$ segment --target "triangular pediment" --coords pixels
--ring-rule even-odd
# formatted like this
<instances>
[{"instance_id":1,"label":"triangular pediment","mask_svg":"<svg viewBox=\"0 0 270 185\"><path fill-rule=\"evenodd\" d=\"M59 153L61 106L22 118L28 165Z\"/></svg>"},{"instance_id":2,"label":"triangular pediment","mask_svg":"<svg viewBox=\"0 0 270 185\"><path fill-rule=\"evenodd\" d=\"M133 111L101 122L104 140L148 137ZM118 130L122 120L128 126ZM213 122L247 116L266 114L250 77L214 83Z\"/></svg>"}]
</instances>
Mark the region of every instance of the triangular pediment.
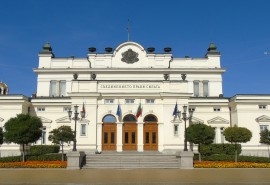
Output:
<instances>
[{"instance_id":1,"label":"triangular pediment","mask_svg":"<svg viewBox=\"0 0 270 185\"><path fill-rule=\"evenodd\" d=\"M266 116L267 115L263 115L255 119L257 123L258 122L270 122L270 117Z\"/></svg>"},{"instance_id":2,"label":"triangular pediment","mask_svg":"<svg viewBox=\"0 0 270 185\"><path fill-rule=\"evenodd\" d=\"M91 122L87 119L84 119L84 118L78 121L81 123L88 123Z\"/></svg>"},{"instance_id":3,"label":"triangular pediment","mask_svg":"<svg viewBox=\"0 0 270 185\"><path fill-rule=\"evenodd\" d=\"M67 116L60 118L56 120L56 123L70 123L71 121L69 117L70 116Z\"/></svg>"},{"instance_id":4,"label":"triangular pediment","mask_svg":"<svg viewBox=\"0 0 270 185\"><path fill-rule=\"evenodd\" d=\"M200 122L200 124L204 123L204 121L198 118L192 116L191 122L194 124L199 124Z\"/></svg>"},{"instance_id":5,"label":"triangular pediment","mask_svg":"<svg viewBox=\"0 0 270 185\"><path fill-rule=\"evenodd\" d=\"M49 119L41 116L38 117L41 119L42 123L52 123L52 120Z\"/></svg>"},{"instance_id":6,"label":"triangular pediment","mask_svg":"<svg viewBox=\"0 0 270 185\"><path fill-rule=\"evenodd\" d=\"M216 117L211 119L207 121L209 125L210 124L229 124L229 120L223 118L219 116Z\"/></svg>"}]
</instances>

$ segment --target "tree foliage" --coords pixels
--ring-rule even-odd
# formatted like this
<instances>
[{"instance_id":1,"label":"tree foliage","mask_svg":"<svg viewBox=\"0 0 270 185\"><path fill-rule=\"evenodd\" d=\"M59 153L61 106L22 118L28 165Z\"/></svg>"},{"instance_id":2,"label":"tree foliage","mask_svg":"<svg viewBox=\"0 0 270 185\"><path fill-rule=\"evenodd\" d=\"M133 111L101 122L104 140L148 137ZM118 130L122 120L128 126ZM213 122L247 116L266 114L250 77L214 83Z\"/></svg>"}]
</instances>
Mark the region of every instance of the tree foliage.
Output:
<instances>
[{"instance_id":1,"label":"tree foliage","mask_svg":"<svg viewBox=\"0 0 270 185\"><path fill-rule=\"evenodd\" d=\"M3 130L1 126L0 129L0 145L3 144Z\"/></svg>"},{"instance_id":2,"label":"tree foliage","mask_svg":"<svg viewBox=\"0 0 270 185\"><path fill-rule=\"evenodd\" d=\"M48 139L54 143L55 144L59 144L61 145L62 155L62 161L64 160L63 145L63 143L68 143L69 141L73 141L75 136L73 131L72 130L70 126L67 126L63 125L56 129L54 129L51 131Z\"/></svg>"},{"instance_id":3,"label":"tree foliage","mask_svg":"<svg viewBox=\"0 0 270 185\"><path fill-rule=\"evenodd\" d=\"M247 128L234 126L235 127L229 127L225 129L223 134L224 134L226 142L227 141L235 144L235 148L237 143L245 143L251 140L252 134L250 130L248 129ZM237 162L237 150L235 149L235 162Z\"/></svg>"},{"instance_id":4,"label":"tree foliage","mask_svg":"<svg viewBox=\"0 0 270 185\"><path fill-rule=\"evenodd\" d=\"M198 144L198 151L200 155L200 145L203 144L209 144L213 143L213 141L215 137L215 133L214 129L210 126L203 124L192 124L187 128L186 135L187 141L192 142L190 143ZM201 161L201 156L200 159Z\"/></svg>"},{"instance_id":5,"label":"tree foliage","mask_svg":"<svg viewBox=\"0 0 270 185\"><path fill-rule=\"evenodd\" d=\"M20 144L23 146L23 162L25 158L25 153L24 146L25 144L32 143L38 140L42 135L42 127L43 127L41 119L35 116L32 116L28 114L19 114L15 117L10 118L7 122L6 121L4 128L5 126L4 138L6 142L11 142L15 143Z\"/></svg>"}]
</instances>

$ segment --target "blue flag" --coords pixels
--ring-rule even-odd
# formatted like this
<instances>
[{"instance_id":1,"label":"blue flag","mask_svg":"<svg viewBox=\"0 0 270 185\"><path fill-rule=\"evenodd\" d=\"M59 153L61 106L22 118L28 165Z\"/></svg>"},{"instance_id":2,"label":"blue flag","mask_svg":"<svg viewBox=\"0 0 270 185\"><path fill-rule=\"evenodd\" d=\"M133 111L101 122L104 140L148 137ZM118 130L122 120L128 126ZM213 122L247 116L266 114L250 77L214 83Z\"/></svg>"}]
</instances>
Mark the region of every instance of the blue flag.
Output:
<instances>
[{"instance_id":1,"label":"blue flag","mask_svg":"<svg viewBox=\"0 0 270 185\"><path fill-rule=\"evenodd\" d=\"M178 108L177 102L176 101L175 107L173 112L173 116L177 117L175 116L177 116Z\"/></svg>"},{"instance_id":2,"label":"blue flag","mask_svg":"<svg viewBox=\"0 0 270 185\"><path fill-rule=\"evenodd\" d=\"M116 115L119 117L123 116L122 115L120 104L118 104Z\"/></svg>"}]
</instances>

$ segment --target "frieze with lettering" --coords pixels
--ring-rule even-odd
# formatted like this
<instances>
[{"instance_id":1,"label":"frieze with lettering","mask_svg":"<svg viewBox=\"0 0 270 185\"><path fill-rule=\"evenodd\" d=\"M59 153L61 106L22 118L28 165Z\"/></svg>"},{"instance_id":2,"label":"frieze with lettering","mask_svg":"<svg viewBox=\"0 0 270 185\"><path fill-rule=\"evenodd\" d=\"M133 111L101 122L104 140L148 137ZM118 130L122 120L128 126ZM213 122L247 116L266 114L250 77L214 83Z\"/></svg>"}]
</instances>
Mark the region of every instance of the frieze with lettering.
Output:
<instances>
[{"instance_id":1,"label":"frieze with lettering","mask_svg":"<svg viewBox=\"0 0 270 185\"><path fill-rule=\"evenodd\" d=\"M160 89L160 85L152 84L100 84L100 88L103 89Z\"/></svg>"}]
</instances>

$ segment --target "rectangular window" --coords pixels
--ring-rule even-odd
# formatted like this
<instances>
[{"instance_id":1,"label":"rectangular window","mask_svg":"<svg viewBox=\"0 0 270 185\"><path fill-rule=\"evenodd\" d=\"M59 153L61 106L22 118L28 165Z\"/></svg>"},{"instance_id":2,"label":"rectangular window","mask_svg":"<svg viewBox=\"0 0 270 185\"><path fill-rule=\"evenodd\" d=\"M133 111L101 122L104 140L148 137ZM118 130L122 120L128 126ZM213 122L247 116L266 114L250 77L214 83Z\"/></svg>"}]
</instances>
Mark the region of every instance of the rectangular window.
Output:
<instances>
[{"instance_id":1,"label":"rectangular window","mask_svg":"<svg viewBox=\"0 0 270 185\"><path fill-rule=\"evenodd\" d=\"M145 137L145 143L148 144L149 144L149 138L150 140L149 136L149 132L144 133L146 134Z\"/></svg>"},{"instance_id":2,"label":"rectangular window","mask_svg":"<svg viewBox=\"0 0 270 185\"><path fill-rule=\"evenodd\" d=\"M107 144L108 142L108 133L106 132L104 132L104 144Z\"/></svg>"},{"instance_id":3,"label":"rectangular window","mask_svg":"<svg viewBox=\"0 0 270 185\"><path fill-rule=\"evenodd\" d=\"M132 144L135 144L136 142L136 133L134 132L132 132Z\"/></svg>"},{"instance_id":4,"label":"rectangular window","mask_svg":"<svg viewBox=\"0 0 270 185\"><path fill-rule=\"evenodd\" d=\"M43 127L42 134L41 142L42 144L46 144L46 127Z\"/></svg>"},{"instance_id":5,"label":"rectangular window","mask_svg":"<svg viewBox=\"0 0 270 185\"><path fill-rule=\"evenodd\" d=\"M174 125L174 136L178 136L179 132L179 125Z\"/></svg>"},{"instance_id":6,"label":"rectangular window","mask_svg":"<svg viewBox=\"0 0 270 185\"><path fill-rule=\"evenodd\" d=\"M259 109L267 109L267 105L259 105Z\"/></svg>"},{"instance_id":7,"label":"rectangular window","mask_svg":"<svg viewBox=\"0 0 270 185\"><path fill-rule=\"evenodd\" d=\"M155 103L155 99L146 99L146 104L154 104Z\"/></svg>"},{"instance_id":8,"label":"rectangular window","mask_svg":"<svg viewBox=\"0 0 270 185\"><path fill-rule=\"evenodd\" d=\"M113 104L114 103L114 99L105 99L104 102L106 104Z\"/></svg>"},{"instance_id":9,"label":"rectangular window","mask_svg":"<svg viewBox=\"0 0 270 185\"><path fill-rule=\"evenodd\" d=\"M125 99L125 103L128 104L134 104L134 101L136 100L132 99Z\"/></svg>"},{"instance_id":10,"label":"rectangular window","mask_svg":"<svg viewBox=\"0 0 270 185\"><path fill-rule=\"evenodd\" d=\"M214 107L213 110L215 112L220 112L221 110L221 108L219 107Z\"/></svg>"},{"instance_id":11,"label":"rectangular window","mask_svg":"<svg viewBox=\"0 0 270 185\"><path fill-rule=\"evenodd\" d=\"M203 95L204 97L208 97L209 95L208 85L208 81L204 81L202 82L203 84Z\"/></svg>"},{"instance_id":12,"label":"rectangular window","mask_svg":"<svg viewBox=\"0 0 270 185\"><path fill-rule=\"evenodd\" d=\"M195 108L189 108L189 113L190 111L194 112L195 110Z\"/></svg>"},{"instance_id":13,"label":"rectangular window","mask_svg":"<svg viewBox=\"0 0 270 185\"><path fill-rule=\"evenodd\" d=\"M81 136L86 136L86 124L81 124Z\"/></svg>"},{"instance_id":14,"label":"rectangular window","mask_svg":"<svg viewBox=\"0 0 270 185\"><path fill-rule=\"evenodd\" d=\"M54 80L50 82L50 94L48 94L52 97L65 96L66 94L66 81L56 81Z\"/></svg>"},{"instance_id":15,"label":"rectangular window","mask_svg":"<svg viewBox=\"0 0 270 185\"><path fill-rule=\"evenodd\" d=\"M197 97L199 96L199 81L194 81L193 84L194 92L194 96Z\"/></svg>"},{"instance_id":16,"label":"rectangular window","mask_svg":"<svg viewBox=\"0 0 270 185\"><path fill-rule=\"evenodd\" d=\"M114 144L115 140L115 136L114 132L111 132L111 144Z\"/></svg>"},{"instance_id":17,"label":"rectangular window","mask_svg":"<svg viewBox=\"0 0 270 185\"><path fill-rule=\"evenodd\" d=\"M156 132L153 132L152 135L152 144L156 144Z\"/></svg>"},{"instance_id":18,"label":"rectangular window","mask_svg":"<svg viewBox=\"0 0 270 185\"><path fill-rule=\"evenodd\" d=\"M66 112L72 109L70 108L72 107L63 107L63 111Z\"/></svg>"},{"instance_id":19,"label":"rectangular window","mask_svg":"<svg viewBox=\"0 0 270 185\"><path fill-rule=\"evenodd\" d=\"M125 144L128 144L129 142L129 133L127 132L125 132Z\"/></svg>"},{"instance_id":20,"label":"rectangular window","mask_svg":"<svg viewBox=\"0 0 270 185\"><path fill-rule=\"evenodd\" d=\"M269 130L269 126L267 125L260 125L260 131L267 130Z\"/></svg>"},{"instance_id":21,"label":"rectangular window","mask_svg":"<svg viewBox=\"0 0 270 185\"><path fill-rule=\"evenodd\" d=\"M38 107L37 110L39 112L41 112L45 111L45 107Z\"/></svg>"}]
</instances>

